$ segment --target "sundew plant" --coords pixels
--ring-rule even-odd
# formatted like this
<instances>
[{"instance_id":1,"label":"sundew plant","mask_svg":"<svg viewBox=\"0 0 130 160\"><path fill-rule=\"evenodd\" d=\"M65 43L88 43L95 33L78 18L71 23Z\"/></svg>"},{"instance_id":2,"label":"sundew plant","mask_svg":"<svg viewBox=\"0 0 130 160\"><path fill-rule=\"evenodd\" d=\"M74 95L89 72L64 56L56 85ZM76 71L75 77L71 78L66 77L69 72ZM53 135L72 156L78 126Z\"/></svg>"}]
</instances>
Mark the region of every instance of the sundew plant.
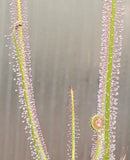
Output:
<instances>
[{"instance_id":1,"label":"sundew plant","mask_svg":"<svg viewBox=\"0 0 130 160\"><path fill-rule=\"evenodd\" d=\"M28 139L30 142L30 147L32 155L33 158L37 160L50 160L47 150L42 133L41 132L40 125L37 116L34 97L33 89L32 84L31 65L30 54L31 54L30 50L29 41L28 29L27 10L27 4L26 0L13 0L13 2L9 5L11 5L11 9L12 35L13 51L12 56L15 60L15 64L14 68L13 68L16 73L17 77L17 84L19 88L19 101L21 105L20 107L22 110L22 116L23 122L27 123L26 124L25 129L28 134ZM75 160L77 156L76 153L76 147L77 139L79 136L78 131L79 131L75 112L75 108L74 95L72 87L70 87L70 97L69 110L70 108L69 122L68 127L69 125L68 140L68 159L70 159Z\"/></svg>"},{"instance_id":2,"label":"sundew plant","mask_svg":"<svg viewBox=\"0 0 130 160\"><path fill-rule=\"evenodd\" d=\"M122 7L122 0L103 0L102 32L101 41L101 60L99 74L100 72L98 98L97 113L92 117L91 121L91 125L94 131L94 135L95 139L93 142L91 154L91 160L115 160L115 156L114 152L116 148L116 127L117 109L118 100L119 76L120 60L122 45L122 37L121 33L123 29L123 23L122 16L124 12L124 7ZM12 56L14 60L15 65L13 65L13 69L16 73L17 80L17 84L19 89L19 96L20 108L22 111L22 121L26 123L25 129L28 135L28 139L30 142L30 146L32 157L36 160L47 160L51 159L49 156L45 142L40 127L39 121L38 121L32 84L31 63L31 55L29 41L27 10L27 0L12 0L10 5L11 9L11 21L12 25L11 29L12 43ZM74 96L74 92L72 86L69 89L69 111L68 134L68 142L67 146L68 160L74 160L78 159L77 152L77 144L79 136L79 127L78 120L76 112ZM121 160L125 160L127 154L124 154Z\"/></svg>"},{"instance_id":3,"label":"sundew plant","mask_svg":"<svg viewBox=\"0 0 130 160\"><path fill-rule=\"evenodd\" d=\"M97 160L101 159L106 160L114 160L115 156L114 152L116 148L116 123L117 113L118 107L117 109L118 100L117 95L118 97L119 81L119 76L120 60L122 45L122 37L121 33L123 30L123 22L122 17L124 13L124 7L122 7L122 0L104 0L103 3L103 9L102 26L101 47L101 60L99 74L100 72L98 98L97 113L96 115L92 117L91 123L92 127L95 131L94 133L94 137L96 137L92 147L92 152L91 157L93 160Z\"/></svg>"},{"instance_id":4,"label":"sundew plant","mask_svg":"<svg viewBox=\"0 0 130 160\"><path fill-rule=\"evenodd\" d=\"M68 160L76 160L78 158L77 151L77 147L79 136L80 136L79 121L77 113L76 102L74 101L76 101L74 97L75 97L74 94L74 92L72 86L69 87L70 92L69 90L69 96L68 101L69 99L68 106L68 119L69 117L68 124L68 132L67 137L68 141L67 146L67 152Z\"/></svg>"},{"instance_id":5,"label":"sundew plant","mask_svg":"<svg viewBox=\"0 0 130 160\"><path fill-rule=\"evenodd\" d=\"M37 160L48 160L49 156L46 147L43 136L42 135L39 123L37 116L36 110L34 97L32 85L31 74L31 70L30 51L28 29L28 24L27 15L26 10L27 12L26 4L26 0L14 0L11 4L11 12L12 16L11 17L12 27L13 47L13 53L12 55L15 60L16 66L15 64L15 68L17 76L17 84L19 87L19 101L21 104L20 108L22 109L22 117L23 121L26 121L26 125L25 129L28 134L29 134L28 138L30 141L30 147L32 154L33 158Z\"/></svg>"}]
</instances>

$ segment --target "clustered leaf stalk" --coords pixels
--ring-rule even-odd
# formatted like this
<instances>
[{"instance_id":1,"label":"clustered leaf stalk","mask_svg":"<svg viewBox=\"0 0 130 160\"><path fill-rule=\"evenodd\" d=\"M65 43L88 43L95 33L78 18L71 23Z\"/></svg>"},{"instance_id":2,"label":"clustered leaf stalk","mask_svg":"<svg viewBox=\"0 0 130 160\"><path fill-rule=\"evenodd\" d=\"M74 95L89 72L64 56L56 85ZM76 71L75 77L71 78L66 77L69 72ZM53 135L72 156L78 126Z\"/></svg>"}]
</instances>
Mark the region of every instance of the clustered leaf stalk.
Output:
<instances>
[{"instance_id":1,"label":"clustered leaf stalk","mask_svg":"<svg viewBox=\"0 0 130 160\"><path fill-rule=\"evenodd\" d=\"M100 78L99 90L98 95L98 99L97 114L92 117L91 122L91 127L95 130L96 138L93 145L92 149L91 160L98 160L100 159L105 160L115 160L114 150L115 152L115 129L117 113L117 109L116 105L118 104L116 96L118 95L119 81L119 77L120 59L122 44L122 37L120 33L122 32L123 24L121 20L122 12L122 8L118 6L120 6L122 0L103 0L103 32L101 40L101 49ZM13 1L11 5L14 7L14 12L12 12L12 24L13 22L12 33L14 48L13 55L16 61L17 79L17 83L19 87L19 94L21 105L21 107L23 110L22 116L25 121L27 126L25 128L30 135L28 139L30 139L30 147L32 154L33 158L37 160L48 160L50 159L48 154L46 145L41 131L40 126L37 115L32 84L31 65L29 45L28 38L28 24L26 12L24 6L26 0L11 0ZM77 122L74 98L74 92L72 87L70 87L70 109L71 117L69 125L68 124L70 131L69 135L70 140L69 149L69 155L68 159L76 160L76 150L77 138L79 138L79 127ZM126 152L121 159L121 160L125 160L126 156Z\"/></svg>"},{"instance_id":2,"label":"clustered leaf stalk","mask_svg":"<svg viewBox=\"0 0 130 160\"><path fill-rule=\"evenodd\" d=\"M120 58L122 46L122 38L121 33L123 29L123 24L121 20L123 14L121 13L123 12L121 4L123 2L120 0L113 0L109 1L105 0L103 2L103 13L102 24L103 30L102 28L101 47L101 60L99 74L100 72L98 98L97 114L92 117L91 124L92 128L97 131L93 133L96 134L96 138L93 144L91 158L92 156L92 160L97 160L101 159L106 160L114 160L115 156L114 152L116 148L116 143L115 145L116 139L116 131L115 133L116 125L117 109L118 99L117 99L119 84L119 78Z\"/></svg>"}]
</instances>

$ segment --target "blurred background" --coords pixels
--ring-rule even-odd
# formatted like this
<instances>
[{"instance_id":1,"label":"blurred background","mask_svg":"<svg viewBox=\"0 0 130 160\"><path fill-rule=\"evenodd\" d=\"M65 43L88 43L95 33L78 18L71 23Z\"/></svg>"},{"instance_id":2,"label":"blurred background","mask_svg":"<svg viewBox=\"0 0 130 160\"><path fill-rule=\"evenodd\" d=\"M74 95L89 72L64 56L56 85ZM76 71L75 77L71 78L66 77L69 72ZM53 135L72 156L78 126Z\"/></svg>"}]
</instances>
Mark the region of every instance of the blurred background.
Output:
<instances>
[{"instance_id":1,"label":"blurred background","mask_svg":"<svg viewBox=\"0 0 130 160\"><path fill-rule=\"evenodd\" d=\"M78 160L90 160L90 156L92 143L92 137L93 131L90 126L90 118L96 113L97 99L100 55L102 6L102 0L37 0L30 0L28 2L30 42L32 54L32 66L33 84L37 110L39 119L51 159L54 160L67 160L66 143L67 100L69 94L68 89L71 84L75 92L75 98L78 106L77 113L79 117L80 127L81 133L78 148ZM16 77L12 70L12 66L8 63L12 61L9 56L9 48L6 46L10 43L5 36L9 34L10 20L9 6L10 0L0 0L0 160L32 160L26 138L27 136L24 131L24 125L21 121L18 99L18 93L14 91L17 89L16 83L13 79ZM123 150L127 150L127 160L130 160L130 78L130 44L130 0L125 0L126 14L124 17L123 47L122 52L120 74L120 83L117 125L116 148L116 159L118 160Z\"/></svg>"}]
</instances>

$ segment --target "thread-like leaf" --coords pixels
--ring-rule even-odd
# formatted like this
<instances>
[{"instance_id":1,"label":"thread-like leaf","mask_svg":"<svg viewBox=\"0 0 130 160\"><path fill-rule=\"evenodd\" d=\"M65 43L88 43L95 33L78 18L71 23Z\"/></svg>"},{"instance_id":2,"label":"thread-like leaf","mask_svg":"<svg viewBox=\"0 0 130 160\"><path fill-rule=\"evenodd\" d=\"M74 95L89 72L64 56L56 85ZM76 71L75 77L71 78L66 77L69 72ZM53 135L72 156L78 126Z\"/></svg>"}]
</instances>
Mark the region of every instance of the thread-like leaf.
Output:
<instances>
[{"instance_id":1,"label":"thread-like leaf","mask_svg":"<svg viewBox=\"0 0 130 160\"><path fill-rule=\"evenodd\" d=\"M68 132L68 136L67 134L68 138L68 158L71 160L76 160L77 156L77 146L79 135L79 128L78 119L76 114L76 110L74 96L74 92L72 87L70 87L70 92L69 107L69 117L68 128L69 126Z\"/></svg>"},{"instance_id":2,"label":"thread-like leaf","mask_svg":"<svg viewBox=\"0 0 130 160\"><path fill-rule=\"evenodd\" d=\"M17 1L13 1L11 5L13 6L14 5L16 18L12 17L13 21L12 33L14 41L14 49L16 49L16 53L14 50L13 56L16 60L17 79L17 83L19 86L19 96L23 111L22 115L23 119L25 119L27 125L25 128L26 132L28 130L30 142L30 147L32 151L32 154L33 158L40 160L48 160L49 158L46 147L41 131L36 111L34 98L32 85L31 80L31 68L30 66L31 62L29 56L28 49L26 49L30 46L25 46L29 44L25 42L29 41L28 40L27 31L27 18L26 20L24 13L23 15L24 5L24 0L15 0ZM12 16L14 15L12 12Z\"/></svg>"},{"instance_id":3,"label":"thread-like leaf","mask_svg":"<svg viewBox=\"0 0 130 160\"><path fill-rule=\"evenodd\" d=\"M114 150L115 152L115 133L116 125L117 109L116 105L118 104L118 99L116 98L118 94L119 82L118 83L119 77L120 59L122 44L122 37L120 33L122 32L123 28L123 24L121 18L123 14L123 10L121 5L120 5L122 1L116 0L108 1L104 0L103 3L103 16L102 27L103 27L102 31L103 31L101 39L101 60L100 67L101 67L99 71L100 73L98 99L98 104L97 108L98 112L91 120L91 124L94 130L96 130L95 134L95 141L92 148L92 159L95 160L101 159L108 160L110 159L113 160L115 159Z\"/></svg>"}]
</instances>

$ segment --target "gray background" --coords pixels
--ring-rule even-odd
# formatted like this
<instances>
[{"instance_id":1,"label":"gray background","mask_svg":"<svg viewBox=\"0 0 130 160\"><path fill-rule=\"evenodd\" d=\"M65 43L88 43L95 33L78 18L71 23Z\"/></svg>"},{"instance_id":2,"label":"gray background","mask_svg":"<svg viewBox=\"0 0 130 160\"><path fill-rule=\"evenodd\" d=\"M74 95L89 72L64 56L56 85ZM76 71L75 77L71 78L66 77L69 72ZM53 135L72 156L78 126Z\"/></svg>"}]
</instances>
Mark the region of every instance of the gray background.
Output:
<instances>
[{"instance_id":1,"label":"gray background","mask_svg":"<svg viewBox=\"0 0 130 160\"><path fill-rule=\"evenodd\" d=\"M99 70L100 40L101 30L102 4L102 0L32 0L28 0L30 33L30 41L32 53L32 64L33 84L38 114L41 126L50 155L52 160L62 160L67 159L66 154L66 121L67 115L66 113L68 93L68 88L71 84L74 89L78 106L77 112L80 120L80 124L81 134L78 147L78 152L79 160L90 160L91 145L92 141L91 140L93 132L89 124L91 116L95 114L96 112ZM31 160L30 153L24 130L24 126L21 122L18 100L18 93L14 91L17 87L14 80L15 76L9 63L11 61L8 55L9 49L4 46L10 42L3 36L9 34L10 21L9 6L9 0L0 0L0 160ZM123 33L123 48L122 52L119 97L119 108L117 122L117 142L116 159L119 160L123 149L127 149L127 160L130 159L130 107L130 55L129 51L130 49L130 29L130 0L126 0L124 4L126 5L126 15L124 16L125 30Z\"/></svg>"}]
</instances>

